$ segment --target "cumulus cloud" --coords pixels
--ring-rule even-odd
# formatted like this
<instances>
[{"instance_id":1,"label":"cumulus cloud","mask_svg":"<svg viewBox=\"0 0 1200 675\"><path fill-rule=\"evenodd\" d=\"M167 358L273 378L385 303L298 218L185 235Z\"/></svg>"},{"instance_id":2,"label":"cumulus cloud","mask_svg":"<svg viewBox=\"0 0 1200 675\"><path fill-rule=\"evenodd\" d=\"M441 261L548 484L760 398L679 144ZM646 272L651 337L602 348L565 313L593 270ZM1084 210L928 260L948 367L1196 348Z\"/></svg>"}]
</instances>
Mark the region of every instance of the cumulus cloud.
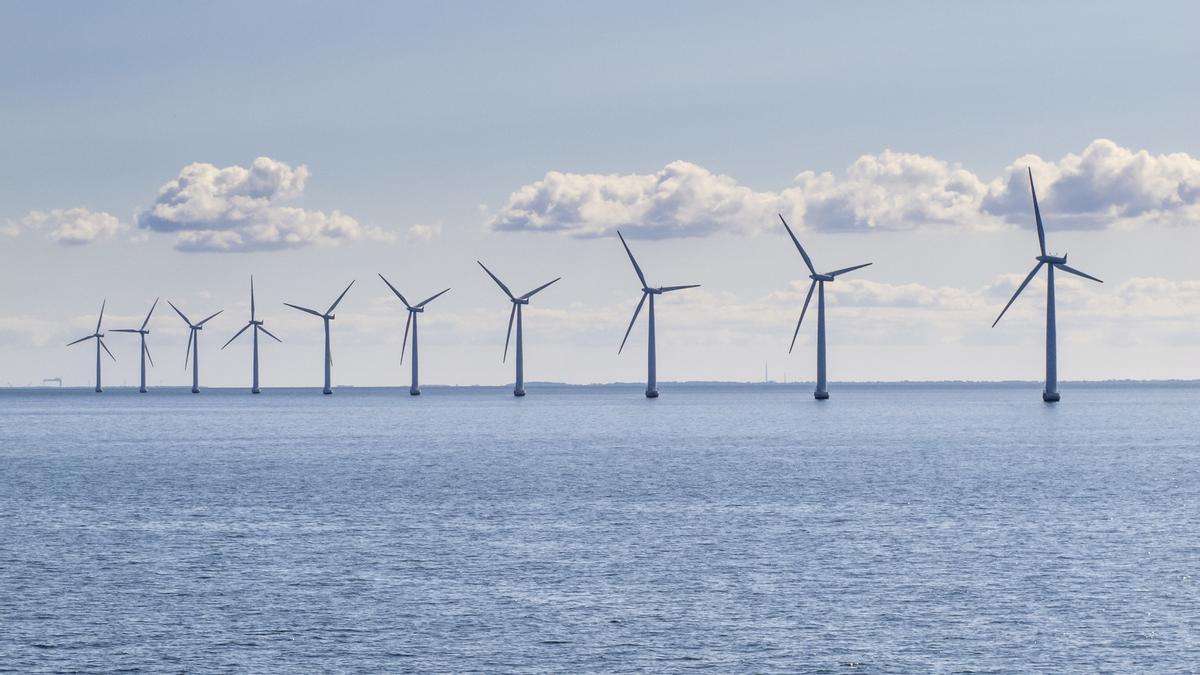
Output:
<instances>
[{"instance_id":1,"label":"cumulus cloud","mask_svg":"<svg viewBox=\"0 0 1200 675\"><path fill-rule=\"evenodd\" d=\"M442 232L442 227L439 223L435 225L415 224L408 229L406 236L406 240L410 242L426 241L430 241L440 236Z\"/></svg>"},{"instance_id":2,"label":"cumulus cloud","mask_svg":"<svg viewBox=\"0 0 1200 675\"><path fill-rule=\"evenodd\" d=\"M1144 150L1132 151L1106 139L1097 139L1079 154L1069 154L1056 162L1047 161L1035 155L1024 156L1008 167L1004 175L992 181L982 205L983 211L1001 216L1010 222L1025 224L1032 222L1027 167L1033 172L1044 217L1060 228L1099 228L1136 221L1163 222L1169 224L1195 223L1200 215L1200 160L1185 153L1153 155Z\"/></svg>"},{"instance_id":3,"label":"cumulus cloud","mask_svg":"<svg viewBox=\"0 0 1200 675\"><path fill-rule=\"evenodd\" d=\"M797 175L790 186L778 191L759 191L697 165L679 160L652 174L576 174L553 171L513 192L488 223L496 231L555 232L578 237L606 236L623 227L629 235L650 238L704 236L718 232L750 234L775 226L775 213L782 213L799 227L829 231L908 230L930 227L988 229L1009 225L1033 226L1026 168L1033 170L1046 222L1060 228L1106 227L1142 223L1193 224L1200 218L1200 160L1183 153L1157 155L1128 149L1099 138L1082 151L1051 162L1032 155L1021 156L998 177L987 181L958 164L924 155L885 151L860 157L843 173L804 171Z\"/></svg>"},{"instance_id":4,"label":"cumulus cloud","mask_svg":"<svg viewBox=\"0 0 1200 675\"><path fill-rule=\"evenodd\" d=\"M560 232L580 237L609 236L616 228L628 228L631 235L649 238L664 238L680 236L701 236L721 230L757 230L768 215L783 207L781 194L755 191L739 184L731 177L712 173L703 167L684 161L675 161L655 173L617 175L575 174L550 171L543 179L519 188L490 223L491 228L502 231L527 231Z\"/></svg>"},{"instance_id":5,"label":"cumulus cloud","mask_svg":"<svg viewBox=\"0 0 1200 675\"><path fill-rule=\"evenodd\" d=\"M54 209L47 211L33 210L16 222L10 221L3 232L13 237L24 230L44 232L47 238L60 244L72 246L87 244L100 239L112 238L128 228L117 217L105 212L94 212L82 207L63 209Z\"/></svg>"},{"instance_id":6,"label":"cumulus cloud","mask_svg":"<svg viewBox=\"0 0 1200 675\"><path fill-rule=\"evenodd\" d=\"M284 205L303 194L309 171L304 164L294 168L286 163L260 156L249 167L233 166L220 168L208 163L194 163L184 167L176 178L162 186L152 206L137 215L137 225L149 230L176 234L176 248L186 251L240 251L274 250L360 239L392 240L395 236L378 228L363 225L353 218L336 210L329 213Z\"/></svg>"}]
</instances>

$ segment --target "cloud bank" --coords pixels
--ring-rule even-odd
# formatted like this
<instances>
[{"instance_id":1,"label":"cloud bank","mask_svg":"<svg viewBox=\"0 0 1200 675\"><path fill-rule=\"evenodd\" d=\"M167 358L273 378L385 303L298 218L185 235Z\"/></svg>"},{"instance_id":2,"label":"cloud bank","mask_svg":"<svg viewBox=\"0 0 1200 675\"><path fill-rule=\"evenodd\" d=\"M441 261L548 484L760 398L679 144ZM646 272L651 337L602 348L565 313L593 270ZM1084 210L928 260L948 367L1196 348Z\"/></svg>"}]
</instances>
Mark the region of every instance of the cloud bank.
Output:
<instances>
[{"instance_id":1,"label":"cloud bank","mask_svg":"<svg viewBox=\"0 0 1200 675\"><path fill-rule=\"evenodd\" d=\"M82 207L64 209L54 209L47 211L35 210L30 212L18 221L12 221L2 230L6 234L14 236L23 231L43 231L47 238L62 245L73 246L87 244L98 240L112 238L128 228L117 217L105 212L94 212Z\"/></svg>"},{"instance_id":2,"label":"cloud bank","mask_svg":"<svg viewBox=\"0 0 1200 675\"><path fill-rule=\"evenodd\" d=\"M137 225L148 230L176 234L176 249L187 251L211 251L236 252L286 249L358 239L392 240L395 236L378 228L362 225L353 218L336 210L329 213L285 205L303 194L309 172L305 164L295 167L267 157L259 157L247 168L236 165L222 168L206 163L193 163L183 168L177 177L161 187L152 206L137 215Z\"/></svg>"},{"instance_id":3,"label":"cloud bank","mask_svg":"<svg viewBox=\"0 0 1200 675\"><path fill-rule=\"evenodd\" d=\"M781 213L801 228L828 231L908 230L931 227L981 229L1011 226L1033 227L1026 166L1033 170L1045 219L1050 227L1061 229L1095 228L1143 224L1191 225L1200 222L1200 160L1184 153L1161 155L1127 149L1109 140L1097 139L1079 153L1049 161L1032 154L1018 158L997 177L986 180L957 164L922 155L885 151L860 157L840 176L827 172L802 171L790 186L779 191L759 191L695 164L678 160L651 174L577 174L552 171L539 180L518 188L487 224L495 231L555 232L576 237L609 236L618 228L640 238L700 237L720 232L751 234L776 226L775 213Z\"/></svg>"}]
</instances>

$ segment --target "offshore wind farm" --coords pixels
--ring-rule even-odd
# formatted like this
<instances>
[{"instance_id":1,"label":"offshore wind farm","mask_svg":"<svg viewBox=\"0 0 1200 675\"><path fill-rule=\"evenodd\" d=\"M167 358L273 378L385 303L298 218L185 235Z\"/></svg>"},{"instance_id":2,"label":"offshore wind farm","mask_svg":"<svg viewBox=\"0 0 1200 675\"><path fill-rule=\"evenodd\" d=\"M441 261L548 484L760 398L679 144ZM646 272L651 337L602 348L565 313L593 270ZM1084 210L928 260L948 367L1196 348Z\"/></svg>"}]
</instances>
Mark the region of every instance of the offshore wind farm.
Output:
<instances>
[{"instance_id":1,"label":"offshore wind farm","mask_svg":"<svg viewBox=\"0 0 1200 675\"><path fill-rule=\"evenodd\" d=\"M1198 4L1149 2L643 3L234 2L108 3L10 0L0 10L0 240L0 672L195 673L1099 673L1194 672L1200 662L1200 588L1194 570L1200 518L1200 272L1200 139L1195 132Z\"/></svg>"}]
</instances>

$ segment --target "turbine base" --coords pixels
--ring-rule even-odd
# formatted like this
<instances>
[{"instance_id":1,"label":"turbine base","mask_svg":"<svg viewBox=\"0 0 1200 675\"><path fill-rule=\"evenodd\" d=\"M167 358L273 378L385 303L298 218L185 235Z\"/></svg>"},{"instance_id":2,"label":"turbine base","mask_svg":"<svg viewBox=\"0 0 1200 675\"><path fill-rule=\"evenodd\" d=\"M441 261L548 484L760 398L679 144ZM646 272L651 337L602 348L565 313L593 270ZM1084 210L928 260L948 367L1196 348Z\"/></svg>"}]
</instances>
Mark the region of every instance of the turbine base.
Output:
<instances>
[{"instance_id":1,"label":"turbine base","mask_svg":"<svg viewBox=\"0 0 1200 675\"><path fill-rule=\"evenodd\" d=\"M646 390L645 394L646 398L650 398L651 399L659 397L659 392L656 390Z\"/></svg>"},{"instance_id":2,"label":"turbine base","mask_svg":"<svg viewBox=\"0 0 1200 675\"><path fill-rule=\"evenodd\" d=\"M195 387L194 386L191 390L191 393L196 394L200 393L200 389Z\"/></svg>"},{"instance_id":3,"label":"turbine base","mask_svg":"<svg viewBox=\"0 0 1200 675\"><path fill-rule=\"evenodd\" d=\"M1061 397L1058 392L1043 392L1042 397L1044 402L1056 402L1060 401Z\"/></svg>"},{"instance_id":4,"label":"turbine base","mask_svg":"<svg viewBox=\"0 0 1200 675\"><path fill-rule=\"evenodd\" d=\"M527 394L526 393L524 389L514 389L513 395L516 397L523 397Z\"/></svg>"},{"instance_id":5,"label":"turbine base","mask_svg":"<svg viewBox=\"0 0 1200 675\"><path fill-rule=\"evenodd\" d=\"M102 393L103 390L99 387L94 390L96 394L97 393Z\"/></svg>"},{"instance_id":6,"label":"turbine base","mask_svg":"<svg viewBox=\"0 0 1200 675\"><path fill-rule=\"evenodd\" d=\"M416 388L411 388L409 392L410 396L417 396L421 395L421 393L420 389Z\"/></svg>"},{"instance_id":7,"label":"turbine base","mask_svg":"<svg viewBox=\"0 0 1200 675\"><path fill-rule=\"evenodd\" d=\"M139 388L139 393L147 393L148 390L144 387L140 387L142 388Z\"/></svg>"},{"instance_id":8,"label":"turbine base","mask_svg":"<svg viewBox=\"0 0 1200 675\"><path fill-rule=\"evenodd\" d=\"M331 391L331 389L324 389L322 393L325 395L330 395L334 392Z\"/></svg>"},{"instance_id":9,"label":"turbine base","mask_svg":"<svg viewBox=\"0 0 1200 675\"><path fill-rule=\"evenodd\" d=\"M253 388L251 391L252 394L261 394L260 389L256 388Z\"/></svg>"},{"instance_id":10,"label":"turbine base","mask_svg":"<svg viewBox=\"0 0 1200 675\"><path fill-rule=\"evenodd\" d=\"M827 391L816 391L813 395L815 400L824 400L829 399L830 395Z\"/></svg>"}]
</instances>

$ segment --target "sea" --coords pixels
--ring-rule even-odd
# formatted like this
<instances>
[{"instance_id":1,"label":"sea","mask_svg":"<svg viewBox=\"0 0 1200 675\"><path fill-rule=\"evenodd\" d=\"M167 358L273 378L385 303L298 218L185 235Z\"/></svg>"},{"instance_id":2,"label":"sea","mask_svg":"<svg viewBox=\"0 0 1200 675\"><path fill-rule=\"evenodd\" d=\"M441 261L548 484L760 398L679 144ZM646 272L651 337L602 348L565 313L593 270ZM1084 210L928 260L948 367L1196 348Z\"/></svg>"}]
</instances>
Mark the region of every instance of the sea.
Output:
<instances>
[{"instance_id":1,"label":"sea","mask_svg":"<svg viewBox=\"0 0 1200 675\"><path fill-rule=\"evenodd\" d=\"M153 390L0 389L0 670L8 672L774 672L849 673L992 672L1195 672L1200 666L1200 386L1194 383L1065 383L1060 404L1043 404L1037 383L834 385L830 401L814 401L808 385L662 385L662 397L648 401L638 385L582 386L531 385L522 399L506 388L427 387L419 398L402 389L268 390L255 397L243 389Z\"/></svg>"}]
</instances>

